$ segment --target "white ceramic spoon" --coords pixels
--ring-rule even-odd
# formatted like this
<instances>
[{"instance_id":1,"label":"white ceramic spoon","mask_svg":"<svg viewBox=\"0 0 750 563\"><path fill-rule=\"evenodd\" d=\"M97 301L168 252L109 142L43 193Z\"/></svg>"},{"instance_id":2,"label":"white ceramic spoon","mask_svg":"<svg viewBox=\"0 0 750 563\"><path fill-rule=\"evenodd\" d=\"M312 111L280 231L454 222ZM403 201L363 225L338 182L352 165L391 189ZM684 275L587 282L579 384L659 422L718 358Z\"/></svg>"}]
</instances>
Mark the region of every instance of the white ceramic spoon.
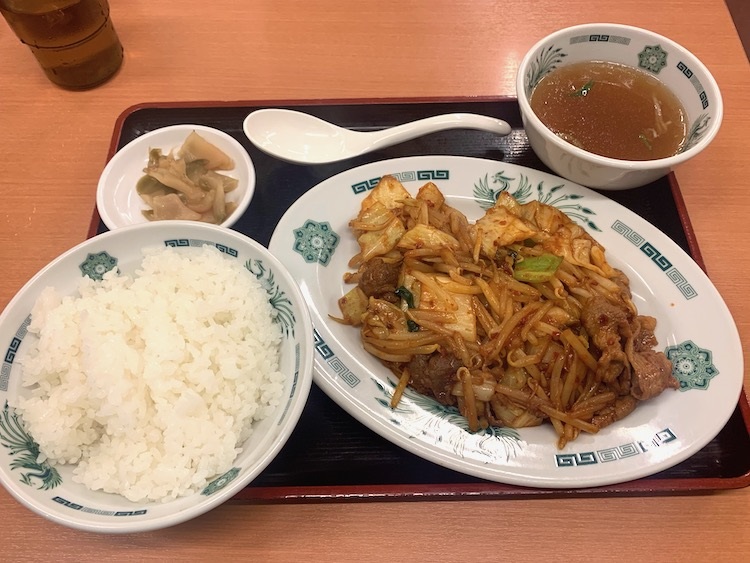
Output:
<instances>
[{"instance_id":1,"label":"white ceramic spoon","mask_svg":"<svg viewBox=\"0 0 750 563\"><path fill-rule=\"evenodd\" d=\"M445 129L477 129L507 136L512 128L504 121L492 117L473 114L457 113L440 115L373 132L362 132L343 128L305 113L277 108L270 108L253 111L243 121L243 130L250 141L261 150L275 157L289 162L307 164L318 164L338 161L410 140L419 136Z\"/></svg>"}]
</instances>

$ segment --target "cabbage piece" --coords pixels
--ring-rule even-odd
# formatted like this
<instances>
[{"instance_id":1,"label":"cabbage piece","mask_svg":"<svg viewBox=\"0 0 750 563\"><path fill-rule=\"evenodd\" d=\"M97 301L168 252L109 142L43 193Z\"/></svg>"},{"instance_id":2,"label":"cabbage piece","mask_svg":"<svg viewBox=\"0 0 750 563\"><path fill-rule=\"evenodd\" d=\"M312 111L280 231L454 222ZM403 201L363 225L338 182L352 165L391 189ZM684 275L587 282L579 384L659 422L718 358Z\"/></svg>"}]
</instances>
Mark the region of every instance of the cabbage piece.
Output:
<instances>
[{"instance_id":1,"label":"cabbage piece","mask_svg":"<svg viewBox=\"0 0 750 563\"><path fill-rule=\"evenodd\" d=\"M434 183L429 182L421 187L416 197L417 200L426 201L431 208L439 209L445 202L445 197Z\"/></svg>"},{"instance_id":2,"label":"cabbage piece","mask_svg":"<svg viewBox=\"0 0 750 563\"><path fill-rule=\"evenodd\" d=\"M363 324L370 328L379 328L386 329L387 333L391 335L410 332L407 322L407 318L403 311L397 306L385 300L374 298L369 298L366 313L362 318Z\"/></svg>"},{"instance_id":3,"label":"cabbage piece","mask_svg":"<svg viewBox=\"0 0 750 563\"><path fill-rule=\"evenodd\" d=\"M221 174L212 170L206 170L200 181L203 182L209 182L212 184L217 181L222 187L224 193L228 193L236 189L239 184L239 180L235 178Z\"/></svg>"},{"instance_id":4,"label":"cabbage piece","mask_svg":"<svg viewBox=\"0 0 750 563\"><path fill-rule=\"evenodd\" d=\"M481 249L486 256L493 258L499 248L520 242L531 241L539 245L547 252L563 258L571 263L595 272L606 277L611 277L614 272L611 266L606 262L604 248L579 225L558 209L535 200L525 204L519 204L515 198L506 192L501 192L495 204L474 226L472 232L481 236ZM549 277L543 277L535 281L543 281Z\"/></svg>"},{"instance_id":5,"label":"cabbage piece","mask_svg":"<svg viewBox=\"0 0 750 563\"><path fill-rule=\"evenodd\" d=\"M188 162L199 160L206 160L206 169L213 170L231 170L234 166L234 161L227 154L194 131L192 131L188 136L181 147L178 152L178 156Z\"/></svg>"},{"instance_id":6,"label":"cabbage piece","mask_svg":"<svg viewBox=\"0 0 750 563\"><path fill-rule=\"evenodd\" d=\"M535 200L523 205L519 206L514 214L528 221L534 225L540 230L546 233L555 233L561 228L567 225L574 224L572 220L564 213L558 209L552 206L543 204Z\"/></svg>"},{"instance_id":7,"label":"cabbage piece","mask_svg":"<svg viewBox=\"0 0 750 563\"><path fill-rule=\"evenodd\" d=\"M357 240L360 247L360 254L356 256L350 262L351 266L385 254L393 249L406 230L401 220L381 203L376 201L371 207L362 211L357 219L351 223L358 233Z\"/></svg>"},{"instance_id":8,"label":"cabbage piece","mask_svg":"<svg viewBox=\"0 0 750 563\"><path fill-rule=\"evenodd\" d=\"M343 321L348 324L355 326L361 325L363 315L367 312L368 302L368 297L359 286L356 286L338 300L338 304L343 316Z\"/></svg>"},{"instance_id":9,"label":"cabbage piece","mask_svg":"<svg viewBox=\"0 0 750 563\"><path fill-rule=\"evenodd\" d=\"M499 248L530 239L535 239L540 233L536 227L527 221L515 215L503 206L496 206L487 210L486 214L476 222L472 229L475 236L481 236L481 250L487 256L493 259Z\"/></svg>"},{"instance_id":10,"label":"cabbage piece","mask_svg":"<svg viewBox=\"0 0 750 563\"><path fill-rule=\"evenodd\" d=\"M450 234L429 225L418 224L405 233L398 242L397 247L403 249L411 249L427 247L432 248L448 248L456 250L460 249L460 244L458 240Z\"/></svg>"},{"instance_id":11,"label":"cabbage piece","mask_svg":"<svg viewBox=\"0 0 750 563\"><path fill-rule=\"evenodd\" d=\"M196 202L202 200L204 196L203 190L192 182L188 177L186 173L186 163L182 160L178 160L168 157L159 160L154 166L149 162L149 166L143 171L148 175L154 178L163 184L183 194L188 202Z\"/></svg>"},{"instance_id":12,"label":"cabbage piece","mask_svg":"<svg viewBox=\"0 0 750 563\"><path fill-rule=\"evenodd\" d=\"M543 249L563 257L569 262L597 273L608 278L614 276L614 270L606 261L604 248L585 232L583 228L571 222L571 224L562 227L555 232L552 237L542 243Z\"/></svg>"},{"instance_id":13,"label":"cabbage piece","mask_svg":"<svg viewBox=\"0 0 750 563\"><path fill-rule=\"evenodd\" d=\"M151 205L152 199L157 196L163 196L172 193L176 193L174 190L163 184L153 177L148 175L143 175L136 185L136 190L146 204Z\"/></svg>"},{"instance_id":14,"label":"cabbage piece","mask_svg":"<svg viewBox=\"0 0 750 563\"><path fill-rule=\"evenodd\" d=\"M207 167L208 161L201 159L190 161L185 161L185 171L186 175L194 184L199 185L202 179L209 171Z\"/></svg>"},{"instance_id":15,"label":"cabbage piece","mask_svg":"<svg viewBox=\"0 0 750 563\"><path fill-rule=\"evenodd\" d=\"M172 193L153 197L151 204L152 210L143 210L143 215L150 220L182 219L189 220L201 220L201 215L187 207L176 193Z\"/></svg>"},{"instance_id":16,"label":"cabbage piece","mask_svg":"<svg viewBox=\"0 0 750 563\"><path fill-rule=\"evenodd\" d=\"M451 307L451 312L455 317L455 321L444 324L445 328L451 331L458 332L466 342L475 342L477 337L476 318L472 303L472 296L468 294L460 294L445 291L455 308ZM435 294L427 284L421 284L418 309L428 311L446 311L443 299ZM435 281L438 285L447 283L451 281L450 277L437 274L425 274Z\"/></svg>"},{"instance_id":17,"label":"cabbage piece","mask_svg":"<svg viewBox=\"0 0 750 563\"><path fill-rule=\"evenodd\" d=\"M377 203L381 204L390 210L402 207L404 199L411 199L411 195L395 177L388 175L381 178L376 186L361 203L361 210L367 209Z\"/></svg>"},{"instance_id":18,"label":"cabbage piece","mask_svg":"<svg viewBox=\"0 0 750 563\"><path fill-rule=\"evenodd\" d=\"M535 416L533 411L524 406L515 405L510 401L497 394L490 401L493 414L504 426L515 428L532 427L541 425L544 419L541 417Z\"/></svg>"}]
</instances>

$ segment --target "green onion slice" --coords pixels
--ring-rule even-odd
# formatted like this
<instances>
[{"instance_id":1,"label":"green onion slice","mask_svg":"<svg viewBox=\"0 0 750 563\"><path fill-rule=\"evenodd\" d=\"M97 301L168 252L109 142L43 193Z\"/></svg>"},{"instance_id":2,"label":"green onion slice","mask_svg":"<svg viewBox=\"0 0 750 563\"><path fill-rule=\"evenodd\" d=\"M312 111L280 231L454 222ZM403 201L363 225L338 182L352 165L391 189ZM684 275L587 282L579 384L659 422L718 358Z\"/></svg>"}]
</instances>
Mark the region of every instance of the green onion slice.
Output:
<instances>
[{"instance_id":1,"label":"green onion slice","mask_svg":"<svg viewBox=\"0 0 750 563\"><path fill-rule=\"evenodd\" d=\"M570 94L570 96L575 97L585 97L594 85L594 81L590 80L585 84L578 90Z\"/></svg>"},{"instance_id":2,"label":"green onion slice","mask_svg":"<svg viewBox=\"0 0 750 563\"><path fill-rule=\"evenodd\" d=\"M516 263L514 269L513 275L516 280L531 283L539 283L547 281L552 278L561 262L563 258L550 254L544 254L539 256L528 257Z\"/></svg>"}]
</instances>

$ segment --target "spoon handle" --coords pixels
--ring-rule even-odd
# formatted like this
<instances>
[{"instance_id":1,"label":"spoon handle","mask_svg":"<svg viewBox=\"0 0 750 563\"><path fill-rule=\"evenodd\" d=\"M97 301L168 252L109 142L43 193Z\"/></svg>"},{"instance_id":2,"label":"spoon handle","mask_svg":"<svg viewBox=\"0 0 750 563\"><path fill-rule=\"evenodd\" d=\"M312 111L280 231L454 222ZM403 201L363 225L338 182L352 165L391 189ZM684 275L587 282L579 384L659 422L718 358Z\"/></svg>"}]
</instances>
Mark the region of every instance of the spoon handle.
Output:
<instances>
[{"instance_id":1,"label":"spoon handle","mask_svg":"<svg viewBox=\"0 0 750 563\"><path fill-rule=\"evenodd\" d=\"M389 128L372 134L376 138L372 139L371 149L381 148L407 141L426 134L448 129L471 129L482 130L502 135L508 135L511 131L511 127L507 122L493 117L467 113L451 113L425 118Z\"/></svg>"}]
</instances>

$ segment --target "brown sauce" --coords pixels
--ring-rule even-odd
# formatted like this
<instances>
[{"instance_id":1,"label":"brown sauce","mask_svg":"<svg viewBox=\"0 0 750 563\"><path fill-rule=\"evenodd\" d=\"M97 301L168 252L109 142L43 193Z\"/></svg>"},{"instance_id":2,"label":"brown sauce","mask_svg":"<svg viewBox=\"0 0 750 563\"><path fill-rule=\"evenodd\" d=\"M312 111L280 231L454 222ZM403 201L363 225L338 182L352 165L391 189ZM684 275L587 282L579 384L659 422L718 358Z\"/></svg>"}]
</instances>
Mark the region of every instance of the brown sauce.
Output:
<instances>
[{"instance_id":1,"label":"brown sauce","mask_svg":"<svg viewBox=\"0 0 750 563\"><path fill-rule=\"evenodd\" d=\"M676 155L686 138L686 113L680 101L664 84L644 71L624 65L605 62L589 61L571 64L554 70L542 79L531 94L530 103L532 110L549 129L565 140L589 152L608 157L626 160L652 160Z\"/></svg>"}]
</instances>

